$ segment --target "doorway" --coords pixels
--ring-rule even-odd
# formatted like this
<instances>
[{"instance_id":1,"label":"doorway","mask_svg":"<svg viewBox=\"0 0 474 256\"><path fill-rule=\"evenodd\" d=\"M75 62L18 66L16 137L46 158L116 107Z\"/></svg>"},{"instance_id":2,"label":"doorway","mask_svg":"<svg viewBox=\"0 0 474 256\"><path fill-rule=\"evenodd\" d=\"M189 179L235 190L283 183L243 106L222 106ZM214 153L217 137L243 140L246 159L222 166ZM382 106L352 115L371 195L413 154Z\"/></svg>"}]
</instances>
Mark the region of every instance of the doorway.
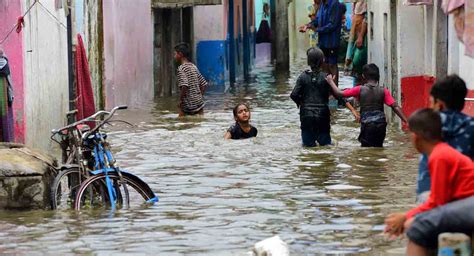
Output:
<instances>
[{"instance_id":1,"label":"doorway","mask_svg":"<svg viewBox=\"0 0 474 256\"><path fill-rule=\"evenodd\" d=\"M176 75L177 66L174 60L174 46L181 42L189 43L192 53L193 51L193 7L187 7L185 8L155 8L153 12L154 16L154 68L153 66L155 95L157 97L169 97L177 94L178 90Z\"/></svg>"}]
</instances>

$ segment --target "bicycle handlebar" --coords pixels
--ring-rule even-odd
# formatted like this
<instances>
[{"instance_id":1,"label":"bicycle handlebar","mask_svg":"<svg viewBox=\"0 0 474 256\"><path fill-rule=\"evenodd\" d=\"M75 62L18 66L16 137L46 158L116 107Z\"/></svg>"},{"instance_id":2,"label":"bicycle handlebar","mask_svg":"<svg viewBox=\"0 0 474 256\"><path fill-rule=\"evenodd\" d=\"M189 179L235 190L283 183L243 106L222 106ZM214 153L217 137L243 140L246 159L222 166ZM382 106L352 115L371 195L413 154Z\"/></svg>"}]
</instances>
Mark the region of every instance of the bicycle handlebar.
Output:
<instances>
[{"instance_id":1,"label":"bicycle handlebar","mask_svg":"<svg viewBox=\"0 0 474 256\"><path fill-rule=\"evenodd\" d=\"M66 126L59 129L54 129L52 130L53 136L56 134L61 132L65 130L68 130L86 122L96 121L95 119L100 116L106 115L110 115L108 117L88 133L89 134L96 131L99 128L109 120L114 115L117 110L121 110L126 109L129 107L125 105L120 105L122 106L117 106L113 108L110 112L108 111L101 110L90 116L74 123Z\"/></svg>"},{"instance_id":2,"label":"bicycle handlebar","mask_svg":"<svg viewBox=\"0 0 474 256\"><path fill-rule=\"evenodd\" d=\"M108 114L108 115L101 123L97 125L91 130L83 134L83 138L85 138L91 134L95 133L95 132L111 119L117 110L121 110L126 109L129 107L125 105L120 105L122 106L117 106L113 108L110 112L104 111L102 111L106 113L101 113L101 115L104 114ZM100 110L98 113L101 112Z\"/></svg>"}]
</instances>

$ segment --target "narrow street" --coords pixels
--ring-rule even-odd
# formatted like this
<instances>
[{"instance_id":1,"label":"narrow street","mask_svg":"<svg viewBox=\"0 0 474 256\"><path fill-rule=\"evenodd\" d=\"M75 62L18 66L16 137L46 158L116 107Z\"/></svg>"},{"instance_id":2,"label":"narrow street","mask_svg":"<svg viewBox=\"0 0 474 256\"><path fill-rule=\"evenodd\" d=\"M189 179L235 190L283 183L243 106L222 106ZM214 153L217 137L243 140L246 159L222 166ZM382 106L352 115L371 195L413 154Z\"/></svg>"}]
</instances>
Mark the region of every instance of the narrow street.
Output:
<instances>
[{"instance_id":1,"label":"narrow street","mask_svg":"<svg viewBox=\"0 0 474 256\"><path fill-rule=\"evenodd\" d=\"M407 136L396 129L390 129L385 149L360 149L357 139L359 129L348 110L340 109L334 113L332 131L336 146L312 149L301 148L298 110L288 97L296 78L304 67L301 62L293 65L289 79L285 74L275 75L272 67L261 68L253 74L252 82L237 86L224 95L210 92L207 96L206 114L203 119L192 118L179 120L176 113L168 111L176 105L176 100L162 101L146 109L122 112L118 118L136 123L137 128L113 128L109 135L118 163L144 179L160 197L160 202L154 206L131 211L121 210L110 216L110 212L77 213L73 211L39 212L1 212L0 223L4 253L22 254L34 251L43 254L54 252L61 254L74 253L112 254L121 253L154 253L162 255L245 255L256 242L277 234L289 244L293 256L317 253L404 254L404 244L399 241L388 242L382 235L384 217L390 212L407 208L414 203L417 154L410 144ZM259 137L250 140L226 141L221 138L233 121L231 108L240 101L249 102L252 108L252 122L259 130ZM343 82L347 84L351 81L344 77Z\"/></svg>"}]
</instances>

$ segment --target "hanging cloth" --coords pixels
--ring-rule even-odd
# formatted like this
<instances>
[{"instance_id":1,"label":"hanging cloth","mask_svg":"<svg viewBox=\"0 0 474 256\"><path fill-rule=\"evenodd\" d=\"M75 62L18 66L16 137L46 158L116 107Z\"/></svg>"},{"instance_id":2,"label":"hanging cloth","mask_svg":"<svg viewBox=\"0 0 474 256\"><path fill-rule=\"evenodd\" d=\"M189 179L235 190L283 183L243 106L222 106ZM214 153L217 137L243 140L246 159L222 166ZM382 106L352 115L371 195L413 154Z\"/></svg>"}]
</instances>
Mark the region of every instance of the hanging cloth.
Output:
<instances>
[{"instance_id":1,"label":"hanging cloth","mask_svg":"<svg viewBox=\"0 0 474 256\"><path fill-rule=\"evenodd\" d=\"M465 15L464 36L463 40L466 48L465 50L465 54L469 56L474 58L474 0L467 0L465 6Z\"/></svg>"},{"instance_id":2,"label":"hanging cloth","mask_svg":"<svg viewBox=\"0 0 474 256\"><path fill-rule=\"evenodd\" d=\"M75 61L76 78L76 82L77 88L76 87L77 96L76 107L78 111L77 118L79 120L94 114L95 112L95 107L93 90L92 85L86 53L82 38L80 34L77 34L77 41ZM95 124L90 122L91 129Z\"/></svg>"},{"instance_id":3,"label":"hanging cloth","mask_svg":"<svg viewBox=\"0 0 474 256\"><path fill-rule=\"evenodd\" d=\"M464 5L465 4L465 0L443 0L441 4L441 7L446 14L450 13L454 10Z\"/></svg>"}]
</instances>

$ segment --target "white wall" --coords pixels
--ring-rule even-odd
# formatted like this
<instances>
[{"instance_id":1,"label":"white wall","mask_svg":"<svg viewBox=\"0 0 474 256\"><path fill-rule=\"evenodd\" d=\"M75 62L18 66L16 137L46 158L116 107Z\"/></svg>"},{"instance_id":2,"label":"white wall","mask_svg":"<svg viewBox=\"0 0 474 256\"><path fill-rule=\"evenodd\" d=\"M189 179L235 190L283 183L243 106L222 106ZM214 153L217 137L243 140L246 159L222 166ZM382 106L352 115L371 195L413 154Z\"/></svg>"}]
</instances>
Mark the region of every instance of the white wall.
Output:
<instances>
[{"instance_id":1,"label":"white wall","mask_svg":"<svg viewBox=\"0 0 474 256\"><path fill-rule=\"evenodd\" d=\"M69 108L67 46L66 28L61 25L54 19L37 3L25 18L25 27L23 32L24 38L24 44L25 96L26 144L33 147L49 151L52 147L52 143L49 138L51 129L60 127L65 125L65 114ZM66 24L65 14L63 9L56 10L54 6L54 1L43 1L41 2L62 24ZM32 0L24 0L23 6L30 6Z\"/></svg>"},{"instance_id":2,"label":"white wall","mask_svg":"<svg viewBox=\"0 0 474 256\"><path fill-rule=\"evenodd\" d=\"M295 59L305 57L306 52L310 45L309 34L312 32L300 33L297 28L302 25L311 22L308 16L310 8L314 2L311 0L297 0L290 3L288 8L289 26L290 50L290 54L291 59Z\"/></svg>"},{"instance_id":3,"label":"white wall","mask_svg":"<svg viewBox=\"0 0 474 256\"><path fill-rule=\"evenodd\" d=\"M227 23L224 19L224 5L210 5L208 6L195 6L193 15L194 21L194 39L196 43L200 41L215 40L225 40L225 32L226 28L225 24Z\"/></svg>"}]
</instances>

